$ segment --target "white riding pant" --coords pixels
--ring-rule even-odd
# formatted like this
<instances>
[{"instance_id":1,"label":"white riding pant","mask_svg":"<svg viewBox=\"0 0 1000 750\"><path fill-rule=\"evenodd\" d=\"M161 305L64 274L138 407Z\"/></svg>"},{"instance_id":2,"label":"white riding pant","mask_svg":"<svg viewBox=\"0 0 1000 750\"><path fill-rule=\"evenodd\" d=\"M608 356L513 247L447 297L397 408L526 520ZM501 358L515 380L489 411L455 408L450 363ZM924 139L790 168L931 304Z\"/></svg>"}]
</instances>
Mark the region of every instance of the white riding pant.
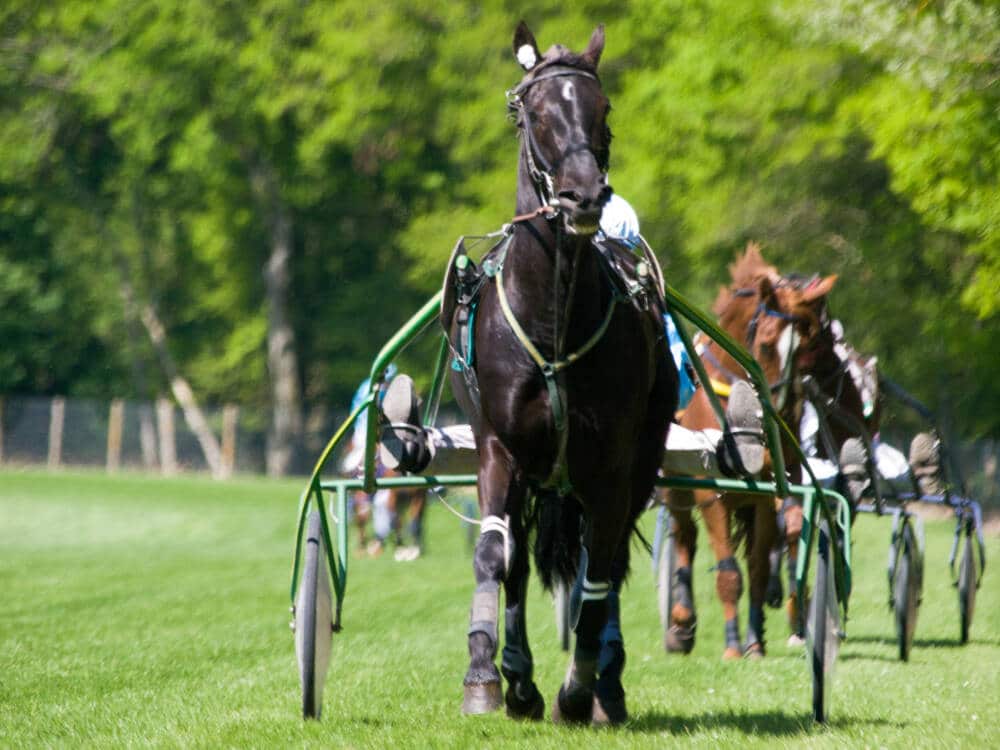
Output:
<instances>
[{"instance_id":1,"label":"white riding pant","mask_svg":"<svg viewBox=\"0 0 1000 750\"><path fill-rule=\"evenodd\" d=\"M885 496L913 492L914 487L907 460L903 453L895 448L884 443L877 443L874 450L880 490ZM831 461L814 457L807 457L809 465L822 487L832 488L835 483L837 472L837 466Z\"/></svg>"},{"instance_id":2,"label":"white riding pant","mask_svg":"<svg viewBox=\"0 0 1000 750\"><path fill-rule=\"evenodd\" d=\"M663 472L667 475L698 476L721 478L725 476L719 468L716 450L722 435L721 430L713 429L693 431L676 424L671 424L668 433L662 465ZM424 428L431 457L429 464L421 473L429 475L446 474L475 474L478 470L478 459L474 434L469 424L460 424L449 426Z\"/></svg>"}]
</instances>

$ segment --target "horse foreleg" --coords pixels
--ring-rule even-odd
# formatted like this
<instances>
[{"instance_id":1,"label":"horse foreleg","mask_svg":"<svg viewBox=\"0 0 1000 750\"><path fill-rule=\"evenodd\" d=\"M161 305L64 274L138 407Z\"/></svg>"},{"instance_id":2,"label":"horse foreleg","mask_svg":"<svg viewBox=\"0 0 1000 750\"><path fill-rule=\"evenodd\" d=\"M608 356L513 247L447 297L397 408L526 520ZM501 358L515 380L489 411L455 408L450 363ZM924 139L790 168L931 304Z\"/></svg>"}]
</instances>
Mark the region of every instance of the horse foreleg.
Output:
<instances>
[{"instance_id":1,"label":"horse foreleg","mask_svg":"<svg viewBox=\"0 0 1000 750\"><path fill-rule=\"evenodd\" d=\"M783 508L785 531L785 539L787 550L787 563L789 594L786 603L786 610L790 633L789 643L794 646L804 643L805 630L802 603L798 601L795 579L799 540L801 534L803 513L801 504L793 499L786 499Z\"/></svg>"},{"instance_id":2,"label":"horse foreleg","mask_svg":"<svg viewBox=\"0 0 1000 750\"><path fill-rule=\"evenodd\" d=\"M529 556L525 540L526 536L519 519L519 514L516 510L511 519L515 540L514 553L509 572L504 583L505 599L505 643L502 654L501 671L508 684L505 696L507 714L513 718L541 719L544 714L544 701L533 680L533 658L528 642L526 622L526 593L529 577Z\"/></svg>"},{"instance_id":3,"label":"horse foreleg","mask_svg":"<svg viewBox=\"0 0 1000 750\"><path fill-rule=\"evenodd\" d=\"M676 564L673 576L672 595L669 611L670 622L664 637L664 645L667 652L688 654L694 648L697 622L693 593L692 567L697 547L697 527L693 519L691 510L695 504L695 494L689 491L671 490L668 495L676 556Z\"/></svg>"},{"instance_id":4,"label":"horse foreleg","mask_svg":"<svg viewBox=\"0 0 1000 750\"><path fill-rule=\"evenodd\" d=\"M591 519L587 529L585 548L587 552L581 561L583 578L579 616L575 627L576 641L565 679L559 691L553 710L553 721L588 722L595 716L595 692L599 656L601 651L601 635L608 620L613 562L623 535L625 518L604 514ZM612 722L618 717L609 717Z\"/></svg>"},{"instance_id":5,"label":"horse foreleg","mask_svg":"<svg viewBox=\"0 0 1000 750\"><path fill-rule=\"evenodd\" d=\"M755 503L753 530L751 537L748 541L747 559L749 580L749 614L744 654L753 657L762 657L765 652L764 623L764 605L769 583L770 563L770 556L777 533L776 515L772 503L768 501Z\"/></svg>"},{"instance_id":6,"label":"horse foreleg","mask_svg":"<svg viewBox=\"0 0 1000 750\"><path fill-rule=\"evenodd\" d=\"M600 635L601 647L597 665L598 677L596 682L593 722L597 724L620 723L627 719L624 688L621 680L625 665L625 651L621 623L619 598L623 582L628 569L629 549L627 544L622 544L612 568L611 579L612 588L607 597L607 619Z\"/></svg>"},{"instance_id":7,"label":"horse foreleg","mask_svg":"<svg viewBox=\"0 0 1000 750\"><path fill-rule=\"evenodd\" d=\"M478 714L498 710L502 704L500 675L495 664L498 640L499 586L506 577L512 551L506 511L513 484L509 460L499 454L504 450L495 441L484 441L482 461L479 474L480 511L482 519L481 530L474 554L474 569L476 585L471 608L468 641L470 664L464 680L463 714Z\"/></svg>"},{"instance_id":8,"label":"horse foreleg","mask_svg":"<svg viewBox=\"0 0 1000 750\"><path fill-rule=\"evenodd\" d=\"M702 513L716 560L716 591L722 605L725 624L725 646L723 659L739 659L742 653L738 615L738 604L743 588L742 576L739 565L734 556L731 541L730 513L724 502L724 497L720 500L702 507Z\"/></svg>"}]
</instances>

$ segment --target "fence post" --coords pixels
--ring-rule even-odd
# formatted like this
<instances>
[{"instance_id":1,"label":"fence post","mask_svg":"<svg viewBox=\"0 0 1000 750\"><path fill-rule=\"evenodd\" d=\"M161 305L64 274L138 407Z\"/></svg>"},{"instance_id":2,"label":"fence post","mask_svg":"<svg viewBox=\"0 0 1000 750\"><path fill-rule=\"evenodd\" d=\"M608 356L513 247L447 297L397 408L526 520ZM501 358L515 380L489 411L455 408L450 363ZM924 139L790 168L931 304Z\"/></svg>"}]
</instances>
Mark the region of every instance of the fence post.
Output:
<instances>
[{"instance_id":1,"label":"fence post","mask_svg":"<svg viewBox=\"0 0 1000 750\"><path fill-rule=\"evenodd\" d=\"M48 450L48 469L57 469L61 463L61 458L64 422L65 418L65 398L57 396L51 399Z\"/></svg>"},{"instance_id":2,"label":"fence post","mask_svg":"<svg viewBox=\"0 0 1000 750\"><path fill-rule=\"evenodd\" d=\"M222 422L222 435L220 477L225 478L231 477L235 468L237 429L238 425L239 407L233 404L227 404L223 407Z\"/></svg>"},{"instance_id":3,"label":"fence post","mask_svg":"<svg viewBox=\"0 0 1000 750\"><path fill-rule=\"evenodd\" d=\"M120 469L122 448L123 418L124 414L124 403L121 398L112 400L110 405L107 444L106 471L113 473Z\"/></svg>"},{"instance_id":4,"label":"fence post","mask_svg":"<svg viewBox=\"0 0 1000 750\"><path fill-rule=\"evenodd\" d=\"M161 472L165 475L172 475L177 473L176 449L174 423L174 408L171 400L162 397L157 399L157 424L159 436Z\"/></svg>"},{"instance_id":5,"label":"fence post","mask_svg":"<svg viewBox=\"0 0 1000 750\"><path fill-rule=\"evenodd\" d=\"M154 421L154 409L150 403L143 401L138 404L139 420L139 434L143 468L151 471L156 469L158 464L156 431Z\"/></svg>"}]
</instances>

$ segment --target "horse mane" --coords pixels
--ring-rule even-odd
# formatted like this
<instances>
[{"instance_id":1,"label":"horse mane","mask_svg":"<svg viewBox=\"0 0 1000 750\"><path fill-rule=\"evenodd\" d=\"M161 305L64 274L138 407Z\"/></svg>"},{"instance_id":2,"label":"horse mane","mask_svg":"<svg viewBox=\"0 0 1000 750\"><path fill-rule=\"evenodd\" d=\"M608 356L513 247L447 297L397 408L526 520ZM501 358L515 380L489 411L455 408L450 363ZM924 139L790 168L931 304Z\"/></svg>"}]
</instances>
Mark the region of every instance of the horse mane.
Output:
<instances>
[{"instance_id":1,"label":"horse mane","mask_svg":"<svg viewBox=\"0 0 1000 750\"><path fill-rule=\"evenodd\" d=\"M769 278L774 281L780 277L777 268L767 263L761 253L761 246L753 241L749 241L742 255L737 256L736 260L728 266L732 282L729 287L721 287L712 309L715 314L721 317L731 306L734 300L742 299L742 296L737 296L736 291L743 289L756 289L758 282L763 278Z\"/></svg>"}]
</instances>

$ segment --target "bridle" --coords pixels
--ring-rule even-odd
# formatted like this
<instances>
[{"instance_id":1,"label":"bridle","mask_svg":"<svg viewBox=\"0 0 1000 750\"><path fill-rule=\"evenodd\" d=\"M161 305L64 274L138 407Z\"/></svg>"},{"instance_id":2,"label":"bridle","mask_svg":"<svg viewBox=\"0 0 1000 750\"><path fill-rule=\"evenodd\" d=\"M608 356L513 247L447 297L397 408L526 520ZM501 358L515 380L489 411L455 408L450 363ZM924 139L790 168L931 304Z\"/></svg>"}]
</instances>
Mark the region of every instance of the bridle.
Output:
<instances>
[{"instance_id":1,"label":"bridle","mask_svg":"<svg viewBox=\"0 0 1000 750\"><path fill-rule=\"evenodd\" d=\"M795 325L806 321L803 316L788 313L773 307L765 300L761 298L748 325L745 341L746 348L752 352L760 322L763 317L771 317L786 321L790 324L783 329L778 344L778 351L781 364L781 373L778 380L768 385L772 394L776 394L775 408L780 411L786 406L789 394L796 382L796 354L802 338ZM701 355L707 359L733 382L739 378L733 374L718 361L706 346ZM756 296L759 292L755 287L742 287L732 291L733 296L743 298ZM779 288L790 282L783 277L774 285Z\"/></svg>"},{"instance_id":2,"label":"bridle","mask_svg":"<svg viewBox=\"0 0 1000 750\"><path fill-rule=\"evenodd\" d=\"M515 87L506 92L506 96L508 109L523 135L523 151L530 176L533 182L541 204L550 208L549 217L553 218L559 213L560 205L555 189L554 174L566 159L573 154L586 151L594 155L602 172L606 175L607 169L606 159L589 143L575 143L567 147L552 164L539 149L531 122L531 113L524 102L524 96L531 87L543 81L570 76L586 78L599 83L598 77L590 72L567 66L555 66L551 69L525 79Z\"/></svg>"}]
</instances>

